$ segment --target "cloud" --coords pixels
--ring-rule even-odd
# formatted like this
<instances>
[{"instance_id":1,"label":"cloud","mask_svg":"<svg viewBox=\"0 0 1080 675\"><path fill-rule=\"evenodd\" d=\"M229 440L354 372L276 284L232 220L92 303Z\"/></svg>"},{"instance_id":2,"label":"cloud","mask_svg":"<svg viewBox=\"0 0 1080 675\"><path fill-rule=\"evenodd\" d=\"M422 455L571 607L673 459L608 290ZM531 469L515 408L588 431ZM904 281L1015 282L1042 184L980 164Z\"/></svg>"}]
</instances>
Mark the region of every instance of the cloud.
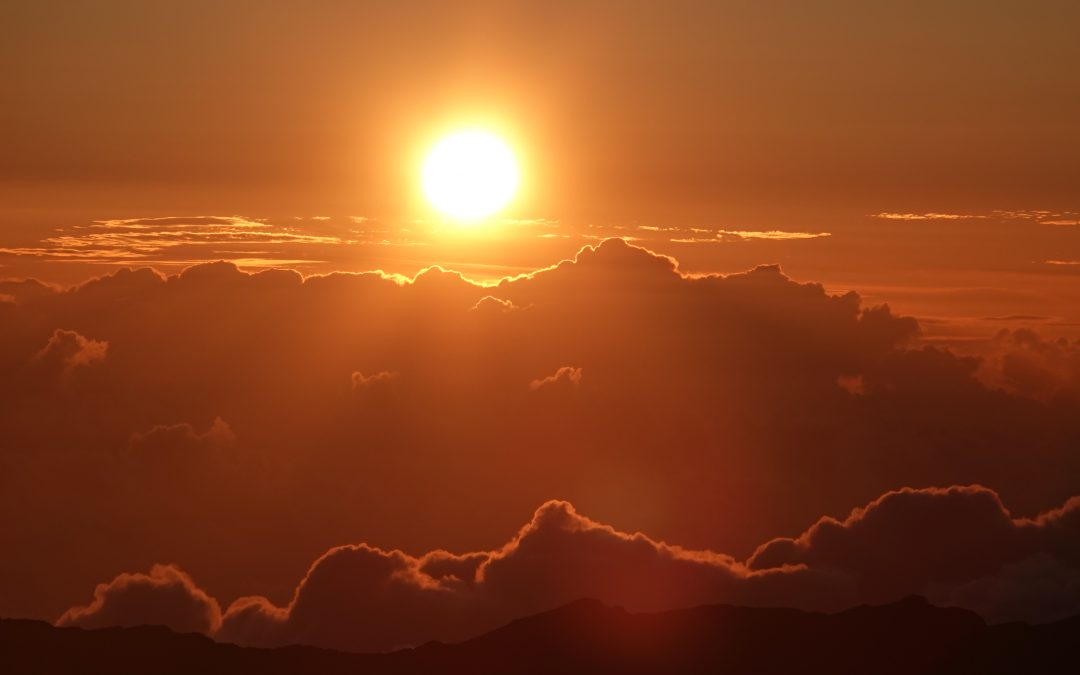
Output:
<instances>
[{"instance_id":1,"label":"cloud","mask_svg":"<svg viewBox=\"0 0 1080 675\"><path fill-rule=\"evenodd\" d=\"M116 271L69 289L19 285L18 302L0 305L0 425L5 431L0 507L13 525L0 529L0 548L27 553L0 557L0 613L55 617L91 585L138 562L169 561L199 573L222 598L262 595L283 608L313 554L332 542L365 541L381 549L476 551L520 526L523 515L556 494L603 522L632 523L660 540L692 543L696 549L747 553L767 537L799 531L823 513L833 514L899 485L988 484L1020 514L1033 514L1080 491L1076 400L1069 397L1069 349L1003 343L1002 350L1023 355L1030 364L1010 366L1008 382L984 377L999 351L972 357L918 343L919 323L889 309L790 278L775 264L727 275L685 273L676 260L620 240L606 240L547 268L484 284L440 267L409 278L380 273L305 275L285 270L244 271L226 262L200 264L168 276L145 269ZM62 388L42 368L47 361L60 373L72 356L78 364ZM106 359L94 359L90 343L108 344ZM51 534L48 550L36 545L43 530ZM46 361L34 359L52 341Z\"/></svg>"},{"instance_id":2,"label":"cloud","mask_svg":"<svg viewBox=\"0 0 1080 675\"><path fill-rule=\"evenodd\" d=\"M110 219L93 221L89 228L132 230L137 229L155 230L169 228L186 228L194 226L225 226L235 228L247 228L258 229L266 227L264 219L253 219L241 216L201 216L171 217L130 218L126 219Z\"/></svg>"},{"instance_id":3,"label":"cloud","mask_svg":"<svg viewBox=\"0 0 1080 675\"><path fill-rule=\"evenodd\" d=\"M819 232L815 233L807 232L799 232L772 230L764 231L732 230L718 230L718 236L723 237L733 237L739 239L755 239L778 240L805 239L823 238L833 236L829 232Z\"/></svg>"},{"instance_id":4,"label":"cloud","mask_svg":"<svg viewBox=\"0 0 1080 675\"><path fill-rule=\"evenodd\" d=\"M359 371L354 371L351 376L351 380L353 389L359 389L373 386L391 381L399 377L400 373L393 371L383 371L377 372L371 375L366 375Z\"/></svg>"},{"instance_id":5,"label":"cloud","mask_svg":"<svg viewBox=\"0 0 1080 675\"><path fill-rule=\"evenodd\" d=\"M217 601L198 588L190 577L173 565L154 565L148 574L121 574L109 582L98 585L94 592L94 599L89 605L73 607L64 613L55 623L60 626L75 626L85 628L97 628L115 626L162 625L178 632L195 632L212 634L220 627L221 615Z\"/></svg>"},{"instance_id":6,"label":"cloud","mask_svg":"<svg viewBox=\"0 0 1080 675\"><path fill-rule=\"evenodd\" d=\"M582 378L582 369L578 367L564 366L559 368L552 374L542 378L532 380L529 385L529 388L534 391L544 388L549 388L563 386L565 387L576 388L580 385Z\"/></svg>"},{"instance_id":7,"label":"cloud","mask_svg":"<svg viewBox=\"0 0 1080 675\"><path fill-rule=\"evenodd\" d=\"M995 210L988 213L975 214L967 213L927 212L920 213L888 212L871 213L869 217L887 220L915 221L995 220L1000 221L1032 221L1044 225L1068 226L1075 225L1079 222L1076 218L1077 214L1069 211L1059 212L1048 210L1030 209L1032 210Z\"/></svg>"},{"instance_id":8,"label":"cloud","mask_svg":"<svg viewBox=\"0 0 1080 675\"><path fill-rule=\"evenodd\" d=\"M1035 331L1027 328L1013 330L1002 329L982 351L983 357L978 373L979 377L990 385L1002 388L1026 396L1048 400L1064 397L1080 401L1080 341L1071 341L1065 338L1045 339Z\"/></svg>"},{"instance_id":9,"label":"cloud","mask_svg":"<svg viewBox=\"0 0 1080 675\"><path fill-rule=\"evenodd\" d=\"M1039 553L1004 565L998 572L955 586L930 589L928 596L936 604L969 608L979 613L990 622L995 623L1035 620L1042 621L1055 621L1075 615L1080 607L1080 569L1048 554Z\"/></svg>"},{"instance_id":10,"label":"cloud","mask_svg":"<svg viewBox=\"0 0 1080 675\"><path fill-rule=\"evenodd\" d=\"M641 533L627 533L580 515L568 501L545 502L509 542L497 549L458 555L439 550L417 557L364 544L334 547L318 558L296 588L290 604L280 607L259 596L242 597L229 607L217 629L213 617L217 605L174 568L156 566L150 577L125 574L98 589L94 605L68 611L87 625L173 616L177 605L203 619L204 631L220 640L264 647L298 643L355 651L382 651L435 640L456 641L487 631L510 620L586 597L639 612L717 603L759 606L789 606L830 612L859 603L889 602L914 593L927 594L940 603L974 609L993 619L1048 620L1080 611L1080 546L1080 497L1031 519L1012 519L995 492L978 486L955 486L947 488L905 489L885 494L841 520L824 517L798 537L775 539L759 547L746 563L716 552L672 546ZM154 587L126 604L122 590L134 581ZM156 609L147 599L163 604Z\"/></svg>"},{"instance_id":11,"label":"cloud","mask_svg":"<svg viewBox=\"0 0 1080 675\"><path fill-rule=\"evenodd\" d=\"M986 214L970 214L940 213L936 212L916 213L880 212L881 213L871 214L871 217L880 219L891 220L919 221L926 220L955 220L984 219L988 217Z\"/></svg>"},{"instance_id":12,"label":"cloud","mask_svg":"<svg viewBox=\"0 0 1080 675\"><path fill-rule=\"evenodd\" d=\"M697 228L691 228L687 231L699 234L711 232L712 236L707 237L699 236L687 236L670 238L669 241L673 243L717 243L748 240L799 240L825 238L833 235L828 232L807 232L772 230L708 230Z\"/></svg>"},{"instance_id":13,"label":"cloud","mask_svg":"<svg viewBox=\"0 0 1080 675\"><path fill-rule=\"evenodd\" d=\"M298 252L344 246L357 242L337 235L305 231L289 225L274 224L264 219L253 219L240 216L193 216L99 220L90 224L62 229L60 234L42 239L37 246L0 249L0 253L44 258L50 260L121 264L189 265L225 257L239 265L253 267L294 266L322 262L311 258L296 257Z\"/></svg>"},{"instance_id":14,"label":"cloud","mask_svg":"<svg viewBox=\"0 0 1080 675\"><path fill-rule=\"evenodd\" d=\"M0 279L0 293L10 298L10 301L16 304L29 300L36 299L52 295L61 289L51 284L47 284L39 280L32 279Z\"/></svg>"},{"instance_id":15,"label":"cloud","mask_svg":"<svg viewBox=\"0 0 1080 675\"><path fill-rule=\"evenodd\" d=\"M229 444L236 440L235 434L226 422L218 416L204 433L198 433L189 423L184 423L172 425L158 425L146 432L137 432L132 435L128 447L138 451L151 451L156 452L188 446L209 445L217 446Z\"/></svg>"},{"instance_id":16,"label":"cloud","mask_svg":"<svg viewBox=\"0 0 1080 675\"><path fill-rule=\"evenodd\" d=\"M884 494L866 506L852 511L845 519L823 518L796 538L777 538L759 547L747 562L752 569L768 569L786 565L805 565L813 569L835 569L851 579L863 601L874 603L912 593L932 593L996 617L1007 611L997 605L1017 599L999 592L991 595L977 595L977 589L998 590L999 582L984 581L1001 573L1008 577L1015 576L1015 564L1037 556L1048 556L1075 570L1080 564L1080 550L1076 545L1080 515L1080 498L1071 499L1061 508L1030 519L1011 517L994 491L980 486L954 486L949 488L905 489ZM1022 609L1023 620L1043 620L1040 603ZM1078 612L1080 605L1073 605L1069 611ZM1021 610L1014 606L1009 613L1014 614Z\"/></svg>"},{"instance_id":17,"label":"cloud","mask_svg":"<svg viewBox=\"0 0 1080 675\"><path fill-rule=\"evenodd\" d=\"M398 551L385 551L362 544L333 548L314 562L288 606L280 609L264 599L246 597L227 609L218 639L262 646L302 643L359 651L374 651L419 644L429 640L460 640L513 619L588 596L640 611L727 600L756 604L773 604L787 600L835 608L843 603L832 579L800 568L754 572L727 556L669 546L641 534L626 534L579 515L568 502L552 501L541 506L515 537L500 549L458 556L439 550L417 558Z\"/></svg>"},{"instance_id":18,"label":"cloud","mask_svg":"<svg viewBox=\"0 0 1080 675\"><path fill-rule=\"evenodd\" d=\"M472 310L483 313L499 313L511 311L518 309L511 301L497 298L491 295L487 295L480 299L472 308Z\"/></svg>"},{"instance_id":19,"label":"cloud","mask_svg":"<svg viewBox=\"0 0 1080 675\"><path fill-rule=\"evenodd\" d=\"M46 344L34 357L34 362L41 365L56 364L65 375L80 367L87 367L104 360L108 350L109 342L89 339L75 331L62 329L56 329Z\"/></svg>"}]
</instances>

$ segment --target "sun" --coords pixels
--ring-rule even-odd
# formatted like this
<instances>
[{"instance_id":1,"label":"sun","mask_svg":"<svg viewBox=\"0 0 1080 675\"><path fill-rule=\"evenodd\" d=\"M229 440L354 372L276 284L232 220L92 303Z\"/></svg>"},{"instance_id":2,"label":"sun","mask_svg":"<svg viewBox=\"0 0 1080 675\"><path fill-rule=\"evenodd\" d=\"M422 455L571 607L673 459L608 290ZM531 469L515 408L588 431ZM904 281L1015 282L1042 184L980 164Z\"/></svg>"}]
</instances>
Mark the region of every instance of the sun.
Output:
<instances>
[{"instance_id":1,"label":"sun","mask_svg":"<svg viewBox=\"0 0 1080 675\"><path fill-rule=\"evenodd\" d=\"M440 140L428 154L422 169L422 186L425 195L435 209L452 219L463 222L474 222L494 214L508 205L516 193L520 178L517 161L508 145L496 135L482 130L468 130L455 133Z\"/></svg>"}]
</instances>

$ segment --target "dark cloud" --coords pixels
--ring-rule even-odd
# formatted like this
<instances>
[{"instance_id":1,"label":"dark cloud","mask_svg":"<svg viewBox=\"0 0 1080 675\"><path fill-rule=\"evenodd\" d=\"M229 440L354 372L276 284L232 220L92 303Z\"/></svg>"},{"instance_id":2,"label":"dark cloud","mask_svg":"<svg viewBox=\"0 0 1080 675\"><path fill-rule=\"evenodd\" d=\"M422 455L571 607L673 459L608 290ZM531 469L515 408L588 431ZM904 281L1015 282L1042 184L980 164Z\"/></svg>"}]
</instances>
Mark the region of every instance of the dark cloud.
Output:
<instances>
[{"instance_id":1,"label":"dark cloud","mask_svg":"<svg viewBox=\"0 0 1080 675\"><path fill-rule=\"evenodd\" d=\"M202 433L197 432L189 423L170 425L158 425L146 432L137 432L132 435L129 444L132 449L143 452L155 452L170 451L204 445L225 445L235 441L235 435L227 423L220 418L216 418L208 430Z\"/></svg>"},{"instance_id":2,"label":"dark cloud","mask_svg":"<svg viewBox=\"0 0 1080 675\"><path fill-rule=\"evenodd\" d=\"M37 286L0 307L0 422L3 460L0 547L27 552L0 560L0 613L54 617L90 585L118 571L174 560L220 598L264 595L284 607L312 557L338 541L365 541L381 550L488 550L536 506L558 494L599 520L647 530L660 539L746 556L766 538L800 531L822 513L837 514L899 485L985 484L995 489L1017 514L1034 514L1080 491L1080 415L1068 392L1069 347L1001 341L1039 367L1009 367L1015 385L995 384L983 372L997 360L920 346L918 323L883 306L867 306L856 293L830 294L819 284L795 282L774 264L731 275L683 274L676 261L619 240L606 240L550 267L485 286L438 266L410 278L378 273L307 276L279 269L247 274L228 262L202 264L169 277L150 270L121 270L66 290ZM59 374L69 359L78 364L62 383L42 370L48 363ZM469 562L443 574L467 583Z\"/></svg>"},{"instance_id":3,"label":"dark cloud","mask_svg":"<svg viewBox=\"0 0 1080 675\"><path fill-rule=\"evenodd\" d=\"M101 361L107 356L108 342L89 339L72 330L56 329L46 344L34 357L33 362L47 368L51 368L59 371L66 375L79 367L88 366Z\"/></svg>"},{"instance_id":4,"label":"dark cloud","mask_svg":"<svg viewBox=\"0 0 1080 675\"><path fill-rule=\"evenodd\" d=\"M383 650L435 640L461 640L520 616L547 609L587 596L639 610L658 609L721 601L763 605L785 603L836 609L851 601L837 578L803 569L752 571L728 556L670 546L640 534L623 533L577 514L569 503L553 501L541 506L527 525L508 544L494 551L455 555L439 550L418 558L396 551L385 551L362 544L334 548L315 561L287 607L276 607L264 598L245 598L229 606L218 639L262 646L301 643L360 651Z\"/></svg>"},{"instance_id":5,"label":"dark cloud","mask_svg":"<svg viewBox=\"0 0 1080 675\"><path fill-rule=\"evenodd\" d=\"M979 613L989 621L995 623L1018 621L1054 621L1075 615L1080 607L1080 569L1046 553L1039 553L1005 565L997 572L956 586L934 588L927 592L930 599L937 604L966 607Z\"/></svg>"},{"instance_id":6,"label":"dark cloud","mask_svg":"<svg viewBox=\"0 0 1080 675\"><path fill-rule=\"evenodd\" d=\"M887 493L842 520L823 518L796 539L776 539L761 546L745 564L728 555L666 544L641 533L627 533L582 516L567 501L547 501L508 543L497 549L458 555L440 550L418 557L361 544L331 548L313 563L286 606L255 596L238 599L226 611L219 627L209 618L202 630L220 640L269 647L297 643L358 651L388 650L434 640L455 641L484 632L515 618L549 609L586 597L640 612L718 603L759 606L786 606L831 611L861 603L886 603L914 593L928 595L937 603L974 609L991 620L1047 621L1080 612L1080 547L1080 497L1033 519L1013 519L993 491L977 486L906 490ZM156 567L150 576L124 575L98 589L93 606L69 610L60 622L99 625L175 621L176 607L213 617L217 606L172 567Z\"/></svg>"},{"instance_id":7,"label":"dark cloud","mask_svg":"<svg viewBox=\"0 0 1080 675\"><path fill-rule=\"evenodd\" d=\"M1033 330L1023 328L1014 330L1002 330L994 337L985 353L980 375L992 386L999 386L1023 395L1048 400L1064 398L1080 401L1080 341L1059 338L1054 340L1045 339Z\"/></svg>"},{"instance_id":8,"label":"dark cloud","mask_svg":"<svg viewBox=\"0 0 1080 675\"><path fill-rule=\"evenodd\" d=\"M911 593L929 593L938 598L981 611L990 618L1037 620L1060 618L1061 610L1046 615L1047 603L1040 597L1029 603L1022 602L1023 593L1038 596L1046 584L1056 584L1063 578L1071 582L1080 566L1080 548L1076 543L1080 534L1080 499L1072 498L1061 508L1032 519L1011 517L994 491L978 486L942 488L889 492L842 520L823 518L797 538L777 538L759 547L747 562L752 569L769 569L786 565L806 565L814 569L836 569L852 580L861 598L873 603ZM1080 605L1070 604L1062 594L1060 605L1069 604L1068 614L1080 610ZM1049 571L1040 581L1038 569ZM1026 575L1030 584L1016 583Z\"/></svg>"},{"instance_id":9,"label":"dark cloud","mask_svg":"<svg viewBox=\"0 0 1080 675\"><path fill-rule=\"evenodd\" d=\"M211 634L218 629L221 619L219 603L197 587L189 576L172 565L155 565L148 574L121 574L108 583L97 585L92 604L70 608L56 621L57 625L96 628L111 626L161 625L178 632L198 632Z\"/></svg>"}]
</instances>

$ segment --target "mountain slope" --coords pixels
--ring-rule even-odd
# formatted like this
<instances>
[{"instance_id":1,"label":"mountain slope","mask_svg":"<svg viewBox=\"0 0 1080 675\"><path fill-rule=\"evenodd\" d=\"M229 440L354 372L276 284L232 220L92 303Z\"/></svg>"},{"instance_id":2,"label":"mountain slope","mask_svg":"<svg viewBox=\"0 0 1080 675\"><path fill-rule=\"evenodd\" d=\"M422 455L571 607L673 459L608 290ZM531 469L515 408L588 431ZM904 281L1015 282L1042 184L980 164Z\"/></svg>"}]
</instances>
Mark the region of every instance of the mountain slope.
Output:
<instances>
[{"instance_id":1,"label":"mountain slope","mask_svg":"<svg viewBox=\"0 0 1080 675\"><path fill-rule=\"evenodd\" d=\"M56 628L42 621L0 620L0 671L13 674L98 673L244 673L348 673L382 675L428 672L453 673L627 673L703 673L742 674L801 673L855 674L1072 673L1080 671L1080 617L1041 626L1018 624L987 626L977 615L964 610L934 607L916 597L888 605L859 607L831 615L794 610L711 606L657 613L634 614L587 599L521 620L455 646L435 643L387 654L351 654L300 646L269 650L244 648L214 642L202 636L176 634L159 627L95 629Z\"/></svg>"}]
</instances>

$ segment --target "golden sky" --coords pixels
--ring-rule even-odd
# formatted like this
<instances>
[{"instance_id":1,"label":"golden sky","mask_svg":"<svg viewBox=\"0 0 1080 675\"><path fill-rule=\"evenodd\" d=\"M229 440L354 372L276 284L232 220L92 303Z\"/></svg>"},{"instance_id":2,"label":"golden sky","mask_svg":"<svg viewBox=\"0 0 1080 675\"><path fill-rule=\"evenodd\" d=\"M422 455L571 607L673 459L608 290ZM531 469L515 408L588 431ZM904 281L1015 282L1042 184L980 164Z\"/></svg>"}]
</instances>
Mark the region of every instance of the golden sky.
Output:
<instances>
[{"instance_id":1,"label":"golden sky","mask_svg":"<svg viewBox=\"0 0 1080 675\"><path fill-rule=\"evenodd\" d=\"M1052 323L1075 323L1080 253L1080 128L1080 49L1074 35L1080 10L1073 2L754 3L742 2L318 2L310 6L273 2L78 2L10 3L3 8L5 81L0 162L0 275L71 283L104 272L99 263L172 266L217 258L317 272L379 268L409 275L434 262L486 279L545 266L601 236L636 236L694 271L741 271L761 262L780 262L789 273L841 290L857 288L923 316L1048 316ZM511 222L465 238L443 228L420 194L419 169L424 154L440 136L464 125L489 128L511 143L522 167L522 189L500 218ZM100 221L179 217L199 226L164 241L152 231L105 233ZM214 226L210 216L265 223L261 230ZM816 239L739 236L739 232L830 234ZM1032 306L1007 298L1018 287Z\"/></svg>"},{"instance_id":2,"label":"golden sky","mask_svg":"<svg viewBox=\"0 0 1080 675\"><path fill-rule=\"evenodd\" d=\"M0 614L89 626L155 622L252 644L308 643L345 649L376 649L465 636L590 593L641 610L720 602L830 609L926 592L1000 620L1080 612L1080 458L1080 3L1073 0L747 1L544 0L536 2L43 0L0 4ZM472 224L453 221L425 200L421 167L437 142L469 128L502 138L517 160L517 192L504 210Z\"/></svg>"}]
</instances>

